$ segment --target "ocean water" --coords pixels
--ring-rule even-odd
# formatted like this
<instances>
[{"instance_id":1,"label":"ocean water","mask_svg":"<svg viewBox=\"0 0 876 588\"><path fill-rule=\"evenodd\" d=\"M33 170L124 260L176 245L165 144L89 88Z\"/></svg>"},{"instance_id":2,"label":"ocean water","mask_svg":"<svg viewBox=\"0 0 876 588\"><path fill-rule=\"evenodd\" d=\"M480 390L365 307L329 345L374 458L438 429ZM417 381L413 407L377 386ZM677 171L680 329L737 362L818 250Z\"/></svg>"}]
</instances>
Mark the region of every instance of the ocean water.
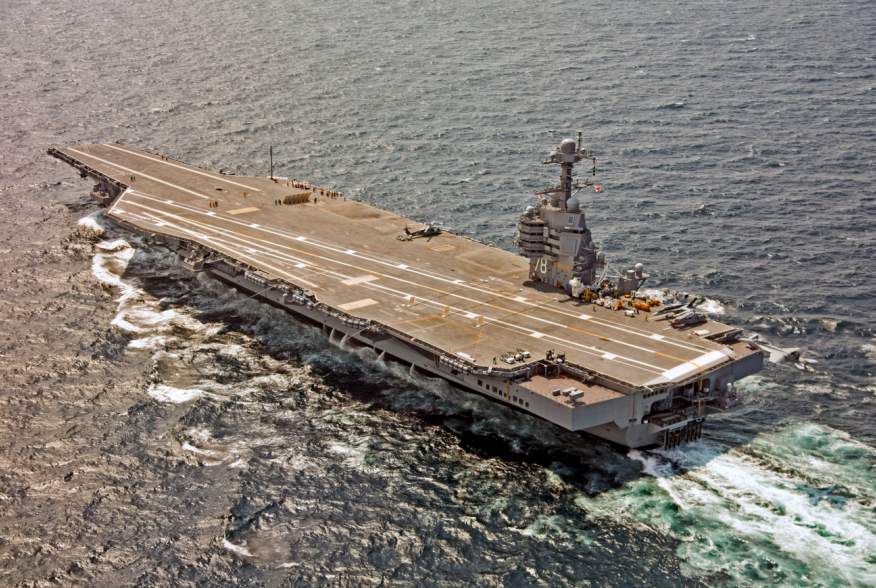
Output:
<instances>
[{"instance_id":1,"label":"ocean water","mask_svg":"<svg viewBox=\"0 0 876 588\"><path fill-rule=\"evenodd\" d=\"M197 584L604 585L693 585L876 586L876 177L876 6L871 2L590 2L340 2L260 1L119 3L97 0L72 3L47 0L5 5L0 30L0 141L5 221L2 254L15 256L14 225L41 213L17 202L62 202L74 207L67 230L43 238L93 240L90 279L110 292L105 303L115 317L103 324L132 378L130 407L118 416L134 440L105 452L125 454L128 476L162 480L102 527L86 527L77 541L99 543L147 511L173 539L164 549L130 548L151 569L135 576L83 559L79 567L95 582L163 583L170 577ZM213 282L173 268L173 255L115 227L81 199L91 186L43 154L53 144L122 141L207 167L257 175L268 172L268 145L273 145L276 172L337 188L352 197L510 249L517 216L538 190L555 182L556 169L540 164L546 152L579 129L597 155L603 192L580 195L595 239L617 266L641 261L653 276L651 285L703 293L713 313L777 345L802 347L811 369L772 365L742 384L743 406L709 420L704 440L675 450L626 451L568 432L346 348L281 313ZM9 582L31 579L45 556L11 557L18 539L10 532L0 548ZM206 489L220 516L204 514Z\"/></svg>"}]
</instances>

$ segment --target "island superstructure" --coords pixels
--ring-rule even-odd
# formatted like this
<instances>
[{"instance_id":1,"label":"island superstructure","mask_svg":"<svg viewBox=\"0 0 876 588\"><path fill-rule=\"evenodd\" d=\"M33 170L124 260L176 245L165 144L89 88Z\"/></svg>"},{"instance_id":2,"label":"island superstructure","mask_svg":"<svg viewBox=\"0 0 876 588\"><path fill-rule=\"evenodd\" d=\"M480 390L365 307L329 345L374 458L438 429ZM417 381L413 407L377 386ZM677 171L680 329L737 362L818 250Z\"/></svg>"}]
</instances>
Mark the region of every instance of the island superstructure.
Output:
<instances>
[{"instance_id":1,"label":"island superstructure","mask_svg":"<svg viewBox=\"0 0 876 588\"><path fill-rule=\"evenodd\" d=\"M580 138L563 141L549 161L561 165L561 183L521 216L517 230L522 256L429 226L415 231L419 223L305 182L287 178L226 175L187 165L171 158L120 144L95 144L53 149L48 152L97 182L91 193L107 207L106 216L175 250L182 265L194 272L204 272L319 326L331 339L352 347L369 347L382 359L391 359L574 431L583 431L628 447L671 446L700 437L707 413L734 403L734 382L761 369L764 355L754 343L739 340L740 329L709 320L683 305L649 313L636 292L646 278L641 266L610 276L603 254L596 251L580 202L573 195L572 165L592 156L581 148Z\"/></svg>"}]
</instances>

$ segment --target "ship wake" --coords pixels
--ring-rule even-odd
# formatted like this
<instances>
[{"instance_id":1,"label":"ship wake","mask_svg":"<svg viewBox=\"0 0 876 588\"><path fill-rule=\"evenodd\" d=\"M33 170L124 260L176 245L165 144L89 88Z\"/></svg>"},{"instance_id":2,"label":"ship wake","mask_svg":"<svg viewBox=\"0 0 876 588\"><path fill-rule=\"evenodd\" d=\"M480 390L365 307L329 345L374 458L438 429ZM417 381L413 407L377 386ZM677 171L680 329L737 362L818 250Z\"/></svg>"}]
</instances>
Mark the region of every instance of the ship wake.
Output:
<instances>
[{"instance_id":1,"label":"ship wake","mask_svg":"<svg viewBox=\"0 0 876 588\"><path fill-rule=\"evenodd\" d=\"M630 451L630 458L640 461L647 476L598 497L580 497L579 502L592 516L618 518L635 525L669 534L679 541L678 554L689 574L697 576L728 575L736 584L769 583L777 585L830 584L840 577L846 585L874 585L876 578L876 517L871 507L876 498L875 451L835 429L811 423L793 423L771 433L761 434L749 444L730 449L715 442L701 441L676 450Z\"/></svg>"}]
</instances>

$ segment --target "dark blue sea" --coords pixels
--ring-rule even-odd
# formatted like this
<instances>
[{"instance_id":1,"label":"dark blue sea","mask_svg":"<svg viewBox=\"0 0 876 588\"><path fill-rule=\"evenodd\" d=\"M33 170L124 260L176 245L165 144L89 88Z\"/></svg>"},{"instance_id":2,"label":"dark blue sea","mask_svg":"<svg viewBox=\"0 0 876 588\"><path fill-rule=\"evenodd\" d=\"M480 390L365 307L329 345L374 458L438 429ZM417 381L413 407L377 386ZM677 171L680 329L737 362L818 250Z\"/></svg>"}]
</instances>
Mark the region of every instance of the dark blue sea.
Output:
<instances>
[{"instance_id":1,"label":"dark blue sea","mask_svg":"<svg viewBox=\"0 0 876 588\"><path fill-rule=\"evenodd\" d=\"M876 5L872 1L592 2L462 0L140 2L27 0L5 3L0 11L0 310L2 321L0 437L0 585L490 586L876 586ZM44 153L50 145L120 141L209 168L266 176L271 145L276 173L334 187L353 198L511 250L518 215L538 190L556 182L556 169L541 164L547 151L579 130L597 157L602 193L581 193L589 225L611 264L645 263L653 286L703 294L712 315L782 347L800 347L808 363L774 365L740 383L742 406L709 419L703 440L674 450L628 451L573 433L339 346L273 308L175 268L172 254L112 225L87 198L91 185Z\"/></svg>"}]
</instances>

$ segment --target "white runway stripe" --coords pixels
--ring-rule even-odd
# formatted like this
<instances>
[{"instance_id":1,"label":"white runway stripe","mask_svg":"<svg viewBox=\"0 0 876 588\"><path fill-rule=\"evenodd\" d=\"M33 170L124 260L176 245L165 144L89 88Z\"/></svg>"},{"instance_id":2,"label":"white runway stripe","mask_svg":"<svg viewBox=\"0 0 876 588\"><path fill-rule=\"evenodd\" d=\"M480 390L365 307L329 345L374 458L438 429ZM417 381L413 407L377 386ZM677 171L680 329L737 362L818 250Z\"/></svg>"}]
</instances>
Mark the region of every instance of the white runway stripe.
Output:
<instances>
[{"instance_id":1,"label":"white runway stripe","mask_svg":"<svg viewBox=\"0 0 876 588\"><path fill-rule=\"evenodd\" d=\"M233 232L206 225L165 211L153 211L159 214L175 218L182 222L195 225L218 234L229 233L226 237L241 242L247 246L252 245L252 237L241 236ZM552 340L556 345L601 358L606 352L596 347L586 345L554 336L544 335L547 339ZM636 369L659 375L664 369L632 358L618 355L614 361L628 368ZM440 309L449 308L456 315L462 315L468 318L481 316L458 307L450 306L438 301L416 296L417 303L427 304ZM528 330L517 325L488 316L483 314L484 321L512 332L528 334ZM410 293L366 281L365 287L378 289L406 300L412 297ZM236 249L240 246L218 237L213 237L210 242L215 246L219 244L239 255L258 262L257 257L245 256ZM272 249L259 250L261 255L278 259L282 261L295 261L299 258L280 253ZM199 232L171 223L167 223L180 231L193 236L201 236ZM349 279L349 276L335 272L325 271L337 279ZM274 271L273 267L262 261L262 265ZM155 222L157 218L150 214L150 222ZM303 279L292 277L293 281ZM268 241L273 246L279 246ZM290 249L280 245L281 248Z\"/></svg>"},{"instance_id":2,"label":"white runway stripe","mask_svg":"<svg viewBox=\"0 0 876 588\"><path fill-rule=\"evenodd\" d=\"M510 296L466 283L462 280L449 278L407 266L406 271L422 276L447 283L452 283L474 291L523 304L549 312L583 320L591 320L597 325L640 337L651 338L651 332L629 326L622 326L614 323L601 320L591 315L578 315L532 302L522 302ZM243 223L234 219L224 217L220 219L233 224L258 228L264 232L280 237L304 241L311 245L337 253L342 253L388 267L397 268L401 265L396 261L386 261L332 245L314 239L280 230L262 227L260 225ZM711 350L711 348L666 337L665 343L690 351L702 352ZM204 211L194 207L174 202L175 207L202 215ZM157 197L138 191L137 196L160 201ZM565 327L569 325L541 319L546 323ZM652 349L645 350L654 353Z\"/></svg>"},{"instance_id":3,"label":"white runway stripe","mask_svg":"<svg viewBox=\"0 0 876 588\"><path fill-rule=\"evenodd\" d=\"M126 149L116 145L110 144L103 144L103 146L145 159L157 162L162 164L180 169L190 173L197 174L217 181L221 181L228 184L237 186L255 192L261 192L260 189L228 179L224 175L195 169L190 167L178 164L162 159Z\"/></svg>"},{"instance_id":4,"label":"white runway stripe","mask_svg":"<svg viewBox=\"0 0 876 588\"><path fill-rule=\"evenodd\" d=\"M80 155L112 166L127 172L131 174L151 180L196 196L200 198L209 200L211 198L203 194L155 177L144 173L138 170L132 169L102 158L71 148L70 147L69 151Z\"/></svg>"},{"instance_id":5,"label":"white runway stripe","mask_svg":"<svg viewBox=\"0 0 876 588\"><path fill-rule=\"evenodd\" d=\"M350 268L359 269L359 265L297 249L271 241L254 238L248 235L240 235L231 231L211 225L203 224L184 217L156 209L137 203L130 203L148 210L173 218L186 223L195 224L205 230L209 230L222 234L232 233L236 238L246 243L257 241L264 243L274 248L284 248L299 254L315 257L323 261ZM490 303L468 298L458 294L439 290L395 276L375 272L379 276L406 284L410 286L432 290L437 292L443 296L450 296L480 306L484 306L502 311L506 313L513 313L513 310L497 306ZM571 341L552 335L545 335L548 339L574 345L577 349L586 349L597 351L600 355L606 351L597 347ZM654 355L654 350L646 348L622 341L601 337L597 337L612 343ZM518 315L522 318L565 329L566 325L531 315ZM623 358L629 361L661 371L666 369L650 363L628 357ZM422 300L420 294L405 293L406 296L412 296L418 300ZM528 334L529 330L514 324L514 327ZM469 311L470 318L474 319L479 314ZM501 322L494 318L492 322Z\"/></svg>"}]
</instances>

